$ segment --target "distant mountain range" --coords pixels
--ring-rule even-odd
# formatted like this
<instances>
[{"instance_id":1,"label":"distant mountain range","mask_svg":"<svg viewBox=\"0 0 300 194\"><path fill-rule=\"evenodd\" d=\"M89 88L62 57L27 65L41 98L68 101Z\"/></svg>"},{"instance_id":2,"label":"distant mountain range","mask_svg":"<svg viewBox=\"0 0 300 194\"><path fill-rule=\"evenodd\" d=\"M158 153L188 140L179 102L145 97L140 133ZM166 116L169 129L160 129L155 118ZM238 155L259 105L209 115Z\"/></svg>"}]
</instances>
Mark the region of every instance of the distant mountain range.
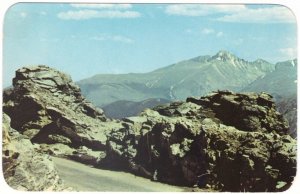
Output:
<instances>
[{"instance_id":1,"label":"distant mountain range","mask_svg":"<svg viewBox=\"0 0 300 194\"><path fill-rule=\"evenodd\" d=\"M269 73L275 70L275 65L261 59L251 62L241 59L226 51L221 51L213 56L202 56L187 60L147 73L112 74L99 74L87 79L78 82L84 95L96 105L102 107L114 102L122 100L138 102L151 98L161 98L169 100L182 100L189 96L202 96L214 90L225 89L236 91L241 90L257 79L265 76Z\"/></svg>"},{"instance_id":2,"label":"distant mountain range","mask_svg":"<svg viewBox=\"0 0 300 194\"><path fill-rule=\"evenodd\" d=\"M297 90L297 60L295 59L293 60L286 61L284 62L280 62L275 65L275 70L269 73L262 77L260 77L250 84L243 89L243 91L267 92L271 94L278 100L282 98L287 97L296 96Z\"/></svg>"},{"instance_id":3,"label":"distant mountain range","mask_svg":"<svg viewBox=\"0 0 300 194\"><path fill-rule=\"evenodd\" d=\"M139 114L144 108L151 108L157 105L166 103L170 101L183 100L189 96L202 96L215 90L222 90L226 89L238 92L267 92L274 96L279 111L286 117L290 124L290 134L296 138L297 104L297 59L272 64L264 60L260 59L250 62L240 58L226 51L221 51L213 56L201 56L187 60L147 73L111 74L99 74L87 79L78 82L84 95L97 106L103 108L106 115L113 118L119 118L131 116Z\"/></svg>"}]
</instances>

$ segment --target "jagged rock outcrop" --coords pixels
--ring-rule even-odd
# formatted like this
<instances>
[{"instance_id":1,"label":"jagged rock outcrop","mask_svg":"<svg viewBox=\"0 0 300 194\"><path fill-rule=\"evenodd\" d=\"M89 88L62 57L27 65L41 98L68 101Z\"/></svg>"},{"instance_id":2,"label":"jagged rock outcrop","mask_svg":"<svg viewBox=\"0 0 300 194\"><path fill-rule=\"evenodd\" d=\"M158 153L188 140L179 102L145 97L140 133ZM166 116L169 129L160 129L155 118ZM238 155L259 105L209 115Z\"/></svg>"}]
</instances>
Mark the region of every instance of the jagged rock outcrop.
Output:
<instances>
[{"instance_id":1,"label":"jagged rock outcrop","mask_svg":"<svg viewBox=\"0 0 300 194\"><path fill-rule=\"evenodd\" d=\"M13 80L13 88L4 92L4 98L3 111L12 118L11 126L22 134L27 136L32 142L40 144L42 149L47 153L55 155L63 155L79 161L91 164L95 164L105 156L106 132L115 127L119 128L121 125L115 122L111 122L106 118L101 109L96 108L81 95L79 87L73 83L69 76L46 66L39 66L25 67L16 71L16 76Z\"/></svg>"},{"instance_id":2,"label":"jagged rock outcrop","mask_svg":"<svg viewBox=\"0 0 300 194\"><path fill-rule=\"evenodd\" d=\"M221 122L227 125L235 127L243 131L250 131L267 132L276 131L277 133L282 135L287 134L289 126L287 122L280 113L276 111L275 105L270 95L266 93L256 94L235 94L225 91L221 91L223 92L213 93L208 96L202 97L198 99L194 98L188 98L186 102L192 102L196 104L204 106L210 109L215 113L215 117L221 120Z\"/></svg>"},{"instance_id":3,"label":"jagged rock outcrop","mask_svg":"<svg viewBox=\"0 0 300 194\"><path fill-rule=\"evenodd\" d=\"M5 113L3 116L3 129L2 127L3 141L2 157L3 161L3 174L5 179L9 186L17 190L22 191L69 191L74 189L65 186L62 180L59 176L51 159L47 154L38 153L39 146L31 143L27 136L19 134L18 132L10 127L10 119Z\"/></svg>"},{"instance_id":4,"label":"jagged rock outcrop","mask_svg":"<svg viewBox=\"0 0 300 194\"><path fill-rule=\"evenodd\" d=\"M264 93L258 94L251 93L247 94L238 94L225 91L220 91L201 98L188 98L186 102L175 102L168 105L158 107L153 110L148 109L139 116L125 119L121 129L111 132L107 142L107 153L106 162L110 167L126 169L141 176L150 177L155 180L178 185L192 186L197 185L202 188L226 191L279 191L287 189L292 182L296 172L296 141L287 134L288 126L286 122L276 110L270 95Z\"/></svg>"},{"instance_id":5,"label":"jagged rock outcrop","mask_svg":"<svg viewBox=\"0 0 300 194\"><path fill-rule=\"evenodd\" d=\"M4 148L3 157L6 180L12 187L23 190L60 190L56 188L48 187L53 181L58 184L60 179L56 177L52 164L45 154L67 157L80 162L103 168L126 170L137 175L172 184L186 186L195 186L210 190L233 191L281 191L286 189L292 184L296 171L296 141L288 133L288 125L286 121L276 110L271 96L265 93L258 94L252 93L239 94L226 91L218 91L201 98L190 97L184 102L180 101L145 110L138 116L125 118L121 120L111 120L105 117L101 109L97 109L82 96L78 87L72 81L70 77L51 68L43 66L19 68L13 81L13 88L4 92L3 112L12 118L10 126L17 131L11 133L4 129ZM31 178L42 173L41 177L50 176L50 182L45 182ZM25 155L14 150L11 146L25 146ZM28 174L25 169L38 168L33 174Z\"/></svg>"}]
</instances>

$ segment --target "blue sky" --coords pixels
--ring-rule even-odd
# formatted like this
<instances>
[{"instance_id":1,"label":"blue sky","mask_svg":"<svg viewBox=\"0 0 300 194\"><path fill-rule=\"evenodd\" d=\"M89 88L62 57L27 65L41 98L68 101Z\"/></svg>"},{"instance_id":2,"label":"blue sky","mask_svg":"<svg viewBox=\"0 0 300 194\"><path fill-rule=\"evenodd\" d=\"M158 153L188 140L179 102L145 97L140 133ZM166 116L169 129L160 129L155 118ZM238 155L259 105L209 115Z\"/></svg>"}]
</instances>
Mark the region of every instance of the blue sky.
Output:
<instances>
[{"instance_id":1,"label":"blue sky","mask_svg":"<svg viewBox=\"0 0 300 194\"><path fill-rule=\"evenodd\" d=\"M183 60L203 55L213 55L220 50L228 50L239 57L250 61L261 58L273 63L295 58L297 45L296 21L290 10L283 6L269 5L235 5L167 4L72 4L21 3L13 5L7 12L4 21L4 51L3 55L4 63L3 71L4 75L3 86L9 86L14 75L14 71L20 67L28 65L43 64L56 68L71 75L75 81L89 77L99 73L112 73L147 72Z\"/></svg>"}]
</instances>

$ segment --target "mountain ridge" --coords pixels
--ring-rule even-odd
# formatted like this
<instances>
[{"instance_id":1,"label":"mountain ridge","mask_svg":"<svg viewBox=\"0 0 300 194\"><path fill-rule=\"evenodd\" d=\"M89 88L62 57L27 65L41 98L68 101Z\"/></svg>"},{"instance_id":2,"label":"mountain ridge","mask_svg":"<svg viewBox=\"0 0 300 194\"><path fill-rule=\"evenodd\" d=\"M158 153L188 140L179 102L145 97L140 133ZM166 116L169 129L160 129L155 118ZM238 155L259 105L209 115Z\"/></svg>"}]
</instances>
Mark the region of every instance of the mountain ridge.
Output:
<instances>
[{"instance_id":1,"label":"mountain ridge","mask_svg":"<svg viewBox=\"0 0 300 194\"><path fill-rule=\"evenodd\" d=\"M297 94L297 59L292 59L294 60L289 60L281 62L276 63L275 65L275 69L271 72L263 77L260 77L254 81L244 88L243 87L242 91L246 91L259 92L264 91L274 95L275 98L285 97L289 97Z\"/></svg>"},{"instance_id":2,"label":"mountain ridge","mask_svg":"<svg viewBox=\"0 0 300 194\"><path fill-rule=\"evenodd\" d=\"M102 107L117 100L140 101L150 98L163 98L171 100L181 100L189 96L197 96L206 94L214 90L222 89L237 90L242 88L256 79L274 70L275 65L261 59L259 63L249 62L243 59L239 58L227 51L219 51L216 55L210 56L209 55L201 56L186 60L146 73L122 74L99 74L89 78L77 82L81 88L84 95L91 101L98 106Z\"/></svg>"}]
</instances>

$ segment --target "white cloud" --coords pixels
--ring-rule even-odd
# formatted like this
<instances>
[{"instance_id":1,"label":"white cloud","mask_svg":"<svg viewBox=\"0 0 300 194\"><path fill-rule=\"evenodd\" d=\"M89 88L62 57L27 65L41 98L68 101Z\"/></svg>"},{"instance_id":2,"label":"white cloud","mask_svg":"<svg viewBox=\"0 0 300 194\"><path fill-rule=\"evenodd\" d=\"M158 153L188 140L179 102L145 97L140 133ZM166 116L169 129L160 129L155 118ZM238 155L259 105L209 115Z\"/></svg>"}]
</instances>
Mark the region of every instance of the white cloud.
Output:
<instances>
[{"instance_id":1,"label":"white cloud","mask_svg":"<svg viewBox=\"0 0 300 194\"><path fill-rule=\"evenodd\" d=\"M25 12L20 12L20 16L23 18L26 18L28 14Z\"/></svg>"},{"instance_id":2,"label":"white cloud","mask_svg":"<svg viewBox=\"0 0 300 194\"><path fill-rule=\"evenodd\" d=\"M46 16L47 14L47 12L43 11L39 12L40 15Z\"/></svg>"},{"instance_id":3,"label":"white cloud","mask_svg":"<svg viewBox=\"0 0 300 194\"><path fill-rule=\"evenodd\" d=\"M191 29L186 29L185 28L184 33L191 34L193 33L193 30Z\"/></svg>"},{"instance_id":4,"label":"white cloud","mask_svg":"<svg viewBox=\"0 0 300 194\"><path fill-rule=\"evenodd\" d=\"M98 9L128 9L132 8L131 4L71 4L72 7L79 8Z\"/></svg>"},{"instance_id":5,"label":"white cloud","mask_svg":"<svg viewBox=\"0 0 300 194\"><path fill-rule=\"evenodd\" d=\"M171 5L167 6L165 11L167 14L174 15L193 16L205 16L214 14L219 13L233 13L242 11L246 9L247 9L245 5L211 5L205 4L207 5L199 4L174 4L176 5Z\"/></svg>"},{"instance_id":6,"label":"white cloud","mask_svg":"<svg viewBox=\"0 0 300 194\"><path fill-rule=\"evenodd\" d=\"M39 38L40 42L57 42L60 40L57 38L40 38L40 40Z\"/></svg>"},{"instance_id":7,"label":"white cloud","mask_svg":"<svg viewBox=\"0 0 300 194\"><path fill-rule=\"evenodd\" d=\"M217 31L211 28L204 28L201 30L201 34L208 35L213 35L217 37L218 38L222 37L224 34L222 31Z\"/></svg>"},{"instance_id":8,"label":"white cloud","mask_svg":"<svg viewBox=\"0 0 300 194\"><path fill-rule=\"evenodd\" d=\"M213 29L207 28L203 28L205 29L202 29L201 33L207 35L216 33L215 32L215 30Z\"/></svg>"},{"instance_id":9,"label":"white cloud","mask_svg":"<svg viewBox=\"0 0 300 194\"><path fill-rule=\"evenodd\" d=\"M133 7L132 6L131 4L70 4L71 7L76 8L68 11L58 13L58 18L66 20L82 20L98 18L136 18L141 16L140 12L129 10Z\"/></svg>"},{"instance_id":10,"label":"white cloud","mask_svg":"<svg viewBox=\"0 0 300 194\"><path fill-rule=\"evenodd\" d=\"M232 42L234 43L233 44L237 46L240 45L244 43L244 39L242 38L238 38Z\"/></svg>"},{"instance_id":11,"label":"white cloud","mask_svg":"<svg viewBox=\"0 0 300 194\"><path fill-rule=\"evenodd\" d=\"M283 58L290 59L298 58L297 57L297 49L295 48L291 48L291 47L289 48L285 48L279 49L279 51L283 56Z\"/></svg>"},{"instance_id":12,"label":"white cloud","mask_svg":"<svg viewBox=\"0 0 300 194\"><path fill-rule=\"evenodd\" d=\"M135 41L130 38L124 36L118 35L111 35L105 34L101 34L90 38L90 40L103 41L111 41L118 42L127 43L129 44L134 42Z\"/></svg>"},{"instance_id":13,"label":"white cloud","mask_svg":"<svg viewBox=\"0 0 300 194\"><path fill-rule=\"evenodd\" d=\"M288 8L284 7L269 7L267 8L251 9L247 9L241 12L233 13L220 17L215 20L219 21L228 22L249 23L292 23L296 22L293 14Z\"/></svg>"},{"instance_id":14,"label":"white cloud","mask_svg":"<svg viewBox=\"0 0 300 194\"><path fill-rule=\"evenodd\" d=\"M113 41L120 42L128 43L132 43L135 42L131 39L127 37L119 36L113 36L112 39Z\"/></svg>"},{"instance_id":15,"label":"white cloud","mask_svg":"<svg viewBox=\"0 0 300 194\"><path fill-rule=\"evenodd\" d=\"M58 18L65 20L82 20L98 18L136 18L141 16L142 15L138 12L134 11L128 11L110 10L106 10L100 11L96 10L84 9L85 10L81 10L62 12L58 13Z\"/></svg>"},{"instance_id":16,"label":"white cloud","mask_svg":"<svg viewBox=\"0 0 300 194\"><path fill-rule=\"evenodd\" d=\"M221 37L225 34L224 33L220 31L220 33L219 31L216 35L217 37Z\"/></svg>"},{"instance_id":17,"label":"white cloud","mask_svg":"<svg viewBox=\"0 0 300 194\"><path fill-rule=\"evenodd\" d=\"M258 8L250 8L243 5L211 5L205 4L207 5L195 4L176 4L174 5L170 5L166 7L165 12L170 15L195 16L215 16L214 20L225 22L253 23L296 23L295 18L292 12L287 8L283 6L277 6ZM222 14L222 16L218 15Z\"/></svg>"}]
</instances>

